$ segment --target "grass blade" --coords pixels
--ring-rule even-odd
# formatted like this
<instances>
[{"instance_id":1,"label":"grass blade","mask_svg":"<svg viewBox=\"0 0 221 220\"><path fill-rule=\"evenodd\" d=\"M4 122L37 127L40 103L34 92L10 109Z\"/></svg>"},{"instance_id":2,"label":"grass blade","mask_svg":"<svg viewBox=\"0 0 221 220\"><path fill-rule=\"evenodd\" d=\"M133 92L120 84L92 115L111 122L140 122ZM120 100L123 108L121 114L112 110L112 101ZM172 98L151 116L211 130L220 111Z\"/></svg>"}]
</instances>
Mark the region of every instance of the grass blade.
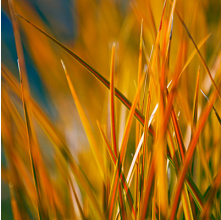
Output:
<instances>
[{"instance_id":1,"label":"grass blade","mask_svg":"<svg viewBox=\"0 0 221 220\"><path fill-rule=\"evenodd\" d=\"M34 151L33 150L34 146L33 145L34 140L33 139L32 127L29 115L27 108L25 95L24 95L22 79L21 72L20 73L20 77L21 89L23 105L25 117L26 124L26 128L28 140L28 144L30 159L32 169L32 173L35 185L35 189L38 197L38 202L37 200L38 205L39 213L38 211L39 216L38 216L40 220L44 216L43 212L43 208L40 207L41 195L39 185L39 178L37 168L37 164L33 156Z\"/></svg>"},{"instance_id":2,"label":"grass blade","mask_svg":"<svg viewBox=\"0 0 221 220\"><path fill-rule=\"evenodd\" d=\"M119 155L117 163L115 167L114 176L111 187L111 190L109 202L109 219L111 219L114 211L114 204L116 196L116 190L118 186L120 176L123 162L127 147L127 143L129 135L130 129L131 129L132 121L136 105L137 105L139 95L142 85L144 81L144 77L143 76L139 85L132 105L130 110L125 128Z\"/></svg>"},{"instance_id":3,"label":"grass blade","mask_svg":"<svg viewBox=\"0 0 221 220\"><path fill-rule=\"evenodd\" d=\"M202 211L201 219L204 220L209 218L209 213L211 209L211 207L213 203L214 198L216 194L217 190L219 190L221 185L221 168L220 168L216 177L212 184L211 190L210 191L210 195L208 200L205 204L203 208L203 213Z\"/></svg>"},{"instance_id":4,"label":"grass blade","mask_svg":"<svg viewBox=\"0 0 221 220\"><path fill-rule=\"evenodd\" d=\"M180 16L177 10L176 11L176 12L178 16L178 17L185 29L195 48L196 49L199 56L206 70L206 71L208 74L212 82L219 97L221 100L221 96L217 86L214 80L208 67L199 50L189 31L186 25L183 20Z\"/></svg>"},{"instance_id":5,"label":"grass blade","mask_svg":"<svg viewBox=\"0 0 221 220\"><path fill-rule=\"evenodd\" d=\"M196 145L198 141L199 136L202 130L212 108L212 106L216 99L218 94L217 92L213 92L211 99L211 102L208 103L203 113L200 118L198 125L192 139L187 152L183 166L180 172L179 179L175 192L175 195L171 212L170 217L170 219L174 219L175 217L179 199L185 177L193 155Z\"/></svg>"},{"instance_id":6,"label":"grass blade","mask_svg":"<svg viewBox=\"0 0 221 220\"><path fill-rule=\"evenodd\" d=\"M144 133L143 133L138 145L136 149L136 151L134 155L133 159L128 172L127 179L126 178L127 183L130 183L133 176L132 177L133 172L132 172L134 168L136 161L141 149L144 139Z\"/></svg>"},{"instance_id":7,"label":"grass blade","mask_svg":"<svg viewBox=\"0 0 221 220\"><path fill-rule=\"evenodd\" d=\"M111 128L112 146L114 150L115 154L116 158L118 154L117 153L116 135L115 120L115 113L114 96L115 91L114 82L114 77L115 59L115 44L113 44L112 48L111 59L110 76L110 97L111 103L110 103L111 121Z\"/></svg>"},{"instance_id":8,"label":"grass blade","mask_svg":"<svg viewBox=\"0 0 221 220\"><path fill-rule=\"evenodd\" d=\"M155 168L156 170L155 164L156 160L155 155L153 155L149 170L148 175L148 181L146 181L146 184L144 188L145 189L144 194L143 200L142 203L141 216L141 220L143 220L145 219L147 214L148 214L147 211L151 209L147 208L150 206L151 197L152 193L152 189L154 184L155 174Z\"/></svg>"},{"instance_id":9,"label":"grass blade","mask_svg":"<svg viewBox=\"0 0 221 220\"><path fill-rule=\"evenodd\" d=\"M195 92L194 104L193 117L193 122L194 126L196 126L197 120L198 103L198 97L199 83L200 69L199 67L197 75L196 87Z\"/></svg>"},{"instance_id":10,"label":"grass blade","mask_svg":"<svg viewBox=\"0 0 221 220\"><path fill-rule=\"evenodd\" d=\"M112 143L112 147L114 150L116 156L116 158L118 154L117 151L116 136L115 121L115 113L114 96L115 91L114 84L114 77L115 59L115 44L113 44L112 48L111 59L110 76L110 97L111 103L110 103L111 121L111 131ZM123 201L123 199L121 186L120 184L118 188L119 190L119 199L121 214L123 220L126 218L125 209Z\"/></svg>"},{"instance_id":11,"label":"grass blade","mask_svg":"<svg viewBox=\"0 0 221 220\"><path fill-rule=\"evenodd\" d=\"M97 146L98 146L95 140L91 130L90 126L83 109L81 105L79 100L72 83L70 78L66 70L66 68L62 60L61 62L63 67L67 80L71 93L80 117L85 131L87 135L88 139L89 142L92 149L93 155L97 164L102 178L105 179L104 174L104 164L100 154L99 148L98 150Z\"/></svg>"},{"instance_id":12,"label":"grass blade","mask_svg":"<svg viewBox=\"0 0 221 220\"><path fill-rule=\"evenodd\" d=\"M137 212L139 212L139 204L138 206L139 200L139 187L140 177L139 179L140 173L140 167L139 169L140 161L140 154L138 150L137 165L136 173L135 186L135 207L136 215L137 217ZM139 51L138 66L138 86L140 83L142 72L142 57L143 33L143 18L141 22L140 39ZM136 122L136 147L139 146L140 132L141 132L140 128L140 124L137 120ZM141 110L140 103L140 93L138 96L137 108L140 110ZM146 75L145 78L146 80ZM132 162L133 164L133 161Z\"/></svg>"},{"instance_id":13,"label":"grass blade","mask_svg":"<svg viewBox=\"0 0 221 220\"><path fill-rule=\"evenodd\" d=\"M72 171L77 180L83 188L87 195L92 206L99 217L99 219L104 219L104 216L101 211L93 193L93 191L85 176L82 171L74 160L70 152L62 135L55 128L47 117L43 112L35 101L31 98L30 94L26 93L29 97L29 100L30 108L33 113L33 114L51 141L56 150L57 153L66 160L70 162L71 171ZM3 76L7 81L15 93L20 99L21 97L22 99L20 91L19 93L19 87L18 83L11 73L6 69L3 69L2 74ZM18 160L16 163L20 161ZM4 68L4 66L1 67Z\"/></svg>"},{"instance_id":14,"label":"grass blade","mask_svg":"<svg viewBox=\"0 0 221 220\"><path fill-rule=\"evenodd\" d=\"M109 89L110 89L110 82L99 73L91 67L84 61L74 53L58 41L32 23L26 19L22 17L23 16L17 14L17 16L23 19L23 20L27 22L43 34L47 37L49 38L63 49L76 60L83 66L104 85ZM116 87L115 89L115 95L129 110L131 107L131 103ZM144 124L144 117L142 113L137 109L135 109L134 116L139 120L142 125ZM151 135L154 136L154 132L151 126L148 129Z\"/></svg>"},{"instance_id":15,"label":"grass blade","mask_svg":"<svg viewBox=\"0 0 221 220\"><path fill-rule=\"evenodd\" d=\"M196 47L189 56L189 57L186 62L183 68L182 69L182 70L179 77L181 76L183 72L184 72L191 61L197 52L197 51ZM211 35L211 33L209 34L198 43L197 48L200 49L209 38Z\"/></svg>"},{"instance_id":16,"label":"grass blade","mask_svg":"<svg viewBox=\"0 0 221 220\"><path fill-rule=\"evenodd\" d=\"M29 153L32 170L32 174L35 185L35 192L36 190L38 201L37 199L38 211L38 218L41 219L44 217L48 218L47 217L47 213L45 212L43 207L40 202L41 200L40 184L39 175L37 168L38 163L34 157L33 158L33 154L34 152L38 152L34 148L34 143L35 135L33 131L32 123L30 118L30 114L28 111L27 103L26 102L28 99L24 91L23 86L24 85L27 90L28 91L29 91L29 87L27 75L25 66L25 62L23 52L20 36L19 30L17 22L15 15L14 8L12 0L8 0L10 12L12 18L12 22L15 39L16 49L18 57L21 60L18 60L18 65L20 77L20 81L22 98L24 112L25 118L27 135L28 139L28 143Z\"/></svg>"},{"instance_id":17,"label":"grass blade","mask_svg":"<svg viewBox=\"0 0 221 220\"><path fill-rule=\"evenodd\" d=\"M109 144L107 139L104 133L103 129L102 129L100 124L98 120L97 123L97 124L99 128L101 135L104 141L107 148L107 150L110 156L111 160L114 165L116 165L117 159L116 155L115 154L111 148L110 144Z\"/></svg>"},{"instance_id":18,"label":"grass blade","mask_svg":"<svg viewBox=\"0 0 221 220\"><path fill-rule=\"evenodd\" d=\"M212 107L214 111L218 121L219 121L219 122L221 126L221 119L219 115L214 106L212 106ZM200 90L201 92L207 100L209 103L210 101L209 99L202 90Z\"/></svg>"},{"instance_id":19,"label":"grass blade","mask_svg":"<svg viewBox=\"0 0 221 220\"><path fill-rule=\"evenodd\" d=\"M129 188L128 183L128 182L125 177L123 171L122 171L120 176L123 187L125 191L125 193L127 197L128 203L132 212L135 218L135 211L133 205L133 200L132 195ZM112 163L116 166L117 164L117 159L109 144L105 135L102 128L101 127L100 123L97 121L98 126L104 141L105 141L105 142L107 149L108 152L111 158Z\"/></svg>"}]
</instances>

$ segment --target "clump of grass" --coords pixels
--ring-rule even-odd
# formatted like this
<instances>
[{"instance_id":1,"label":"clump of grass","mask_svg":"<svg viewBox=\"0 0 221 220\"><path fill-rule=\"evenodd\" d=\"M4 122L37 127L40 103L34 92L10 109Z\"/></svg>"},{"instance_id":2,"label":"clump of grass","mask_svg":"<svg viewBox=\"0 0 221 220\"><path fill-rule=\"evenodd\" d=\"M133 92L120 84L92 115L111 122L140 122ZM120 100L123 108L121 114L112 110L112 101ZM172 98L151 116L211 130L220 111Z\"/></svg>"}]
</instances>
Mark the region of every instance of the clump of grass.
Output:
<instances>
[{"instance_id":1,"label":"clump of grass","mask_svg":"<svg viewBox=\"0 0 221 220\"><path fill-rule=\"evenodd\" d=\"M18 60L19 81L14 76L9 67L2 63L2 142L7 163L2 168L2 179L9 184L12 211L14 219L199 219L219 219L221 202L220 192L221 180L220 147L221 139L220 98L221 54L219 47L215 55L206 56L206 45L211 34L207 31L208 21L197 16L204 16L206 9L196 3L188 3L190 13L185 7L185 3L174 1L155 1L160 4L156 7L152 1L131 2L130 7L123 17L119 4L111 1L91 2L85 5L80 1L76 4L79 14L79 38L70 49L50 34L44 27L40 18L27 2L22 10L20 5L9 0L9 9L13 28ZM33 97L23 49L28 50L48 94L47 101L53 102L53 108L60 119L53 119ZM105 40L107 28L109 28L115 43L111 44L111 51L107 46L112 39ZM204 28L202 33L195 33L199 20ZM37 50L35 43L39 45L44 44L45 51ZM28 43L23 45L21 33L28 39ZM95 23L91 22L97 12L99 19ZM216 52L217 48L210 42L209 46ZM28 9L32 11L32 17L25 13ZM42 61L51 66L42 68ZM59 55L55 55L54 50L59 50ZM54 73L49 80L48 73ZM85 12L85 7L90 7L89 11ZM92 64L88 65L87 58Z\"/></svg>"}]
</instances>

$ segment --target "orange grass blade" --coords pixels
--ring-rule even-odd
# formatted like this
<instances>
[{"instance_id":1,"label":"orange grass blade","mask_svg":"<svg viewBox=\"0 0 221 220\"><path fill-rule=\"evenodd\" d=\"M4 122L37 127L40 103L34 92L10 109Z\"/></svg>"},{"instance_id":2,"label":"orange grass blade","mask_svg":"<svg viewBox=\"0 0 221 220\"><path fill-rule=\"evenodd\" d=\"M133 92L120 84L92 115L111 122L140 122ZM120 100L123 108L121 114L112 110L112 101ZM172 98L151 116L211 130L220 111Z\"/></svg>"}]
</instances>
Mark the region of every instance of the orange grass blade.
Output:
<instances>
[{"instance_id":1,"label":"orange grass blade","mask_svg":"<svg viewBox=\"0 0 221 220\"><path fill-rule=\"evenodd\" d=\"M96 147L98 146L95 140L90 126L83 109L81 105L79 100L72 83L70 78L66 70L66 68L62 60L61 61L62 65L65 73L70 90L74 101L79 115L85 131L87 135L88 139L89 142L92 149L93 155L95 159L97 164L102 178L105 179L104 172L104 164L98 148Z\"/></svg>"},{"instance_id":2,"label":"orange grass blade","mask_svg":"<svg viewBox=\"0 0 221 220\"><path fill-rule=\"evenodd\" d=\"M140 157L138 153L137 162L136 176L135 183L135 190L136 194L135 199L135 207L136 215L137 217L137 212L139 212L139 205L138 207L139 199L139 175L140 177L139 173L140 171L139 167L140 161ZM138 66L138 86L140 83L142 72L142 57L143 33L143 18L141 22L140 39L139 51ZM135 144L136 148L139 144L140 134L140 124L137 120L136 122L136 141L135 139L136 146ZM140 92L138 96L137 108L140 110L141 110L140 105ZM145 78L146 80L146 75ZM133 161L132 162L133 164Z\"/></svg>"},{"instance_id":3,"label":"orange grass blade","mask_svg":"<svg viewBox=\"0 0 221 220\"><path fill-rule=\"evenodd\" d=\"M114 43L112 47L111 60L110 77L110 97L111 103L110 103L111 121L111 128L112 146L113 148L116 156L116 158L118 154L117 151L116 136L115 121L115 117L114 92L115 92L114 85L114 75L115 59L115 45ZM124 206L122 192L121 186L120 184L118 188L119 190L119 202L120 206L121 214L123 220L126 218L125 213L125 208Z\"/></svg>"},{"instance_id":4,"label":"orange grass blade","mask_svg":"<svg viewBox=\"0 0 221 220\"><path fill-rule=\"evenodd\" d=\"M183 72L184 72L191 61L197 52L197 51L196 47L189 56L183 68L182 69L182 70L179 77L181 76ZM198 43L197 48L200 49L209 38L211 35L211 33L210 33L206 36Z\"/></svg>"},{"instance_id":5,"label":"orange grass blade","mask_svg":"<svg viewBox=\"0 0 221 220\"><path fill-rule=\"evenodd\" d=\"M37 194L38 198L38 202L37 200L38 206L38 216L41 220L44 215L43 216L42 209L40 203L40 199L41 195L39 185L39 179L37 169L36 162L33 157L33 141L32 126L30 121L30 117L27 109L26 98L24 94L22 79L22 76L19 67L20 77L21 89L23 106L24 110L25 119L26 125L26 129L28 140L28 144L30 160L32 169L32 173L35 185L35 190Z\"/></svg>"},{"instance_id":6,"label":"orange grass blade","mask_svg":"<svg viewBox=\"0 0 221 220\"><path fill-rule=\"evenodd\" d=\"M194 103L193 118L193 123L195 127L197 123L197 119L198 103L198 98L199 84L200 68L198 70L196 84L195 94Z\"/></svg>"},{"instance_id":7,"label":"orange grass blade","mask_svg":"<svg viewBox=\"0 0 221 220\"><path fill-rule=\"evenodd\" d=\"M166 51L165 53L163 50L163 54L165 54L165 59L166 57L165 61L168 57L168 55L170 48L171 40L172 36L173 20L174 12L176 4L176 0L173 0L173 2L170 14L169 23L167 27L167 30L165 39L164 43L165 41L165 46L166 46L167 43L167 48L165 47Z\"/></svg>"},{"instance_id":8,"label":"orange grass blade","mask_svg":"<svg viewBox=\"0 0 221 220\"><path fill-rule=\"evenodd\" d=\"M23 106L26 124L26 128L28 140L28 144L30 160L31 164L32 170L33 179L35 184L35 190L37 194L38 200L37 202L38 206L38 218L41 219L45 215L43 214L48 215L45 213L43 213L43 208L40 202L41 195L39 185L38 173L37 168L37 164L33 157L33 138L32 127L30 119L30 116L27 107L26 101L27 99L23 89L23 83L25 84L25 88L29 91L29 87L27 75L25 66L25 62L23 52L20 36L19 30L17 22L15 15L14 8L12 0L9 0L8 3L9 3L9 7L12 20L13 29L15 40L17 54L20 61L18 59L18 65L20 77L20 81L22 97ZM21 66L21 71L20 69Z\"/></svg>"},{"instance_id":9,"label":"orange grass blade","mask_svg":"<svg viewBox=\"0 0 221 220\"><path fill-rule=\"evenodd\" d=\"M212 108L212 106L216 99L218 95L218 93L217 92L213 92L211 99L211 102L208 103L203 113L200 118L198 125L192 139L187 152L186 155L182 169L181 168L180 173L177 185L175 192L175 195L174 199L172 203L173 204L172 207L170 215L170 217L169 217L171 220L175 218L176 213L180 195L186 175L187 171L193 155L196 145L198 141L199 136L204 126L207 119Z\"/></svg>"},{"instance_id":10,"label":"orange grass blade","mask_svg":"<svg viewBox=\"0 0 221 220\"><path fill-rule=\"evenodd\" d=\"M112 144L115 154L116 158L118 154L117 151L116 134L115 117L115 113L114 96L115 91L114 82L114 77L115 59L115 44L113 44L112 48L111 59L110 76L110 97L111 103L110 103L111 121L111 130Z\"/></svg>"},{"instance_id":11,"label":"orange grass blade","mask_svg":"<svg viewBox=\"0 0 221 220\"><path fill-rule=\"evenodd\" d=\"M97 124L100 131L102 137L104 141L107 148L107 150L114 165L115 165L117 161L117 157L116 156L111 148L110 144L109 144L107 139L104 133L103 129L102 129L100 124L98 120L97 123Z\"/></svg>"},{"instance_id":12,"label":"orange grass blade","mask_svg":"<svg viewBox=\"0 0 221 220\"><path fill-rule=\"evenodd\" d=\"M206 71L208 74L212 82L219 97L221 100L221 96L217 86L214 80L208 67L199 50L189 31L186 25L183 20L180 16L177 10L176 11L176 12L178 16L178 17L185 29L188 35L197 51L198 54L206 70Z\"/></svg>"},{"instance_id":13,"label":"orange grass blade","mask_svg":"<svg viewBox=\"0 0 221 220\"><path fill-rule=\"evenodd\" d=\"M170 36L172 29L173 16L176 3L176 0L174 0L170 12L169 22L167 27L165 28L166 33L161 33L164 35L163 42L161 46L162 62L161 70L159 73L159 82L158 91L159 91L157 96L159 97L158 101L159 105L158 115L157 128L156 142L154 144L154 152L155 156L158 160L156 168L156 179L158 184L156 184L158 195L160 197L158 206L160 210L159 213L164 217L166 217L168 206L168 186L167 182L166 163L165 152L166 154L166 143L164 138L168 123L166 122L169 118L170 113L172 106L173 95L171 98L171 102L167 105L168 111L168 115L166 109L166 105L164 92L166 88L166 79L167 71L166 64L168 53L169 46L171 42ZM162 25L162 19L161 21L161 27ZM160 60L158 57L158 63ZM168 116L166 118L166 113Z\"/></svg>"},{"instance_id":14,"label":"orange grass blade","mask_svg":"<svg viewBox=\"0 0 221 220\"><path fill-rule=\"evenodd\" d=\"M145 164L146 158L149 153L147 145L148 135L148 131L147 133L148 127L149 116L151 100L152 88L153 87L152 84L152 76L150 76L149 89L149 93L146 107L145 116L144 131L143 129L144 135L144 139L143 152L142 169L142 182L141 189L142 189L146 180L144 173L145 175Z\"/></svg>"},{"instance_id":15,"label":"orange grass blade","mask_svg":"<svg viewBox=\"0 0 221 220\"><path fill-rule=\"evenodd\" d=\"M24 56L23 51L20 34L19 27L15 14L13 2L13 0L8 0L9 8L12 21L13 30L14 34L16 48L17 56L19 60L20 67L22 71L23 77L23 82L24 86L28 92L29 90L29 86L26 69L25 64Z\"/></svg>"}]
</instances>

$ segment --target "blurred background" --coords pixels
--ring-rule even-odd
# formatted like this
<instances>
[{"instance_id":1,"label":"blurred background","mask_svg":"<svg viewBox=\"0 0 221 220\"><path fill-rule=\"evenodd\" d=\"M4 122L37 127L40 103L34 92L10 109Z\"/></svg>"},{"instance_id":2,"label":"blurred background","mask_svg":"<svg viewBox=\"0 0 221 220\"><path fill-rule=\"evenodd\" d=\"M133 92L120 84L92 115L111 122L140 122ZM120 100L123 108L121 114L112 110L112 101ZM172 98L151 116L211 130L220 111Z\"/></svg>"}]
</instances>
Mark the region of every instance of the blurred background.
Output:
<instances>
[{"instance_id":1,"label":"blurred background","mask_svg":"<svg viewBox=\"0 0 221 220\"><path fill-rule=\"evenodd\" d=\"M137 85L137 77L140 33L141 19L144 19L144 41L148 55L150 55L151 49L155 41L156 33L159 27L163 4L163 0L140 0L136 1L116 0L19 0L14 2L16 12L55 38L74 52L105 77L109 80L111 50L112 44L116 42L115 86L132 102ZM74 104L60 60L62 59L65 64L84 110L93 130L93 134L100 144L99 149L103 151L103 142L96 124L96 120L105 125L107 136L111 137L109 113L109 91L85 69L58 46L26 22L17 17L21 38L31 95L52 123L55 129L59 131L64 138L73 156L86 174L99 198L102 192L102 184L101 179L97 173L97 168L94 160L82 125ZM221 0L201 0L189 1L177 1L177 8L195 41L200 42L207 34L211 33L210 39L202 46L201 51L209 67L213 67L215 62L219 63L221 40ZM1 64L19 81L16 47L8 4L7 0L1 0ZM43 160L56 191L60 197L61 202L68 203L69 199L63 192L66 185L62 180L62 176L56 163L56 155L51 142L37 122L33 119L34 128L36 133ZM8 185L7 169L13 165L4 150L7 146L5 126L7 107L2 97L2 114L1 165L2 169L1 186L1 197L2 219L13 219L10 198L10 191ZM170 62L171 73L175 67L180 42L186 41L186 58L194 48L178 18L174 16L173 34ZM180 86L184 92L182 98L186 100L187 106L192 106L197 72L200 62L196 55L183 75ZM12 120L13 149L18 158L28 167L27 172L30 177L30 170L27 152L21 146L28 141L19 133L19 129L25 129L24 124L20 127ZM117 140L120 144L128 110L120 102L116 100L117 128ZM24 114L21 101L11 90L4 78L2 78L2 94L6 92L24 122ZM187 131L187 115L181 107L176 110L182 112L179 120L184 137ZM135 131L134 125L129 140L129 151L127 152L128 164L131 160L131 155L134 151L135 145L134 141ZM206 78L206 73L202 67L200 80L201 86ZM18 175L23 175L22 166L17 163ZM68 218L68 214L60 209L60 215ZM204 91L209 93L211 87L204 86ZM27 196L25 203L30 204L31 196ZM200 97L202 105L207 101ZM214 134L218 141L220 134ZM29 216L34 218L30 211ZM143 62L143 68L147 65ZM32 210L31 204L28 210ZM216 107L220 109L220 104ZM23 187L27 187L24 182Z\"/></svg>"}]
</instances>

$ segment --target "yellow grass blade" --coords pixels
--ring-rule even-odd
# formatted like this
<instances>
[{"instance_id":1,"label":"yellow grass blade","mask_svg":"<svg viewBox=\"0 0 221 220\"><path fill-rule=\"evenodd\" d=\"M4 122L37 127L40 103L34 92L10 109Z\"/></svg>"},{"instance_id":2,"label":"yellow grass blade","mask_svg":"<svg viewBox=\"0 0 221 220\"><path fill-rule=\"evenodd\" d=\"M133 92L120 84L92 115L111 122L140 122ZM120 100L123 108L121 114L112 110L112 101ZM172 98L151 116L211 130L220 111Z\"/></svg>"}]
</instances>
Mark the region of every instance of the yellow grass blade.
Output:
<instances>
[{"instance_id":1,"label":"yellow grass blade","mask_svg":"<svg viewBox=\"0 0 221 220\"><path fill-rule=\"evenodd\" d=\"M92 149L93 155L95 159L99 169L99 171L103 180L105 180L104 173L104 164L99 150L97 146L98 146L95 140L91 129L88 121L79 100L72 83L64 65L63 61L61 61L63 67L67 80L72 96L78 111L80 117L85 131L87 135L88 139L89 142Z\"/></svg>"},{"instance_id":2,"label":"yellow grass blade","mask_svg":"<svg viewBox=\"0 0 221 220\"><path fill-rule=\"evenodd\" d=\"M76 200L77 205L82 219L86 219L85 215L84 217L83 209L82 208L79 200L76 192L72 181L69 175L69 180L71 187L72 190L75 198Z\"/></svg>"},{"instance_id":3,"label":"yellow grass blade","mask_svg":"<svg viewBox=\"0 0 221 220\"><path fill-rule=\"evenodd\" d=\"M182 69L182 70L179 77L181 76L183 72L184 72L191 61L197 52L196 47L189 56L183 68ZM211 35L211 33L206 36L198 43L197 48L200 49L209 38Z\"/></svg>"},{"instance_id":4,"label":"yellow grass blade","mask_svg":"<svg viewBox=\"0 0 221 220\"><path fill-rule=\"evenodd\" d=\"M70 160L70 166L73 173L76 177L76 178L79 182L81 186L84 190L90 200L89 201L97 215L97 218L98 216L100 220L105 219L104 215L101 210L96 199L92 189L89 183L88 182L87 177L86 179L85 174L83 174L81 169L79 167L75 162L74 160Z\"/></svg>"}]
</instances>

